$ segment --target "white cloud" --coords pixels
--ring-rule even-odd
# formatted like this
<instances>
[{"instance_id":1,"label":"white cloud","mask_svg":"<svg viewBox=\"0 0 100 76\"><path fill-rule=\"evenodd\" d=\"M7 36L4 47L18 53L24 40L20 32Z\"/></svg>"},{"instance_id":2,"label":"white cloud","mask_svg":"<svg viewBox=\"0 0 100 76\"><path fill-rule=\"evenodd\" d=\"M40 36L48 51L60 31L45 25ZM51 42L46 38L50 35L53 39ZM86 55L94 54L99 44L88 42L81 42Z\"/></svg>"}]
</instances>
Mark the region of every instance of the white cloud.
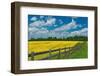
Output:
<instances>
[{"instance_id":1,"label":"white cloud","mask_svg":"<svg viewBox=\"0 0 100 76\"><path fill-rule=\"evenodd\" d=\"M47 19L47 20L45 24L46 25L53 26L51 25L55 24L56 20L55 18L51 18Z\"/></svg>"},{"instance_id":2,"label":"white cloud","mask_svg":"<svg viewBox=\"0 0 100 76\"><path fill-rule=\"evenodd\" d=\"M41 20L36 21L28 25L31 27L36 27L49 26L53 26L55 24L56 20L55 18L48 18L47 21Z\"/></svg>"},{"instance_id":3,"label":"white cloud","mask_svg":"<svg viewBox=\"0 0 100 76\"><path fill-rule=\"evenodd\" d=\"M41 29L35 33L41 34L45 34L49 32L48 31L47 29L43 30L45 29Z\"/></svg>"},{"instance_id":4,"label":"white cloud","mask_svg":"<svg viewBox=\"0 0 100 76\"><path fill-rule=\"evenodd\" d=\"M43 25L44 24L46 23L42 20L39 20L34 22L28 25L31 27L39 27Z\"/></svg>"},{"instance_id":5,"label":"white cloud","mask_svg":"<svg viewBox=\"0 0 100 76\"><path fill-rule=\"evenodd\" d=\"M62 32L50 31L48 34L49 37L53 37L60 38L64 38L68 37L68 34L70 33L66 32Z\"/></svg>"},{"instance_id":6,"label":"white cloud","mask_svg":"<svg viewBox=\"0 0 100 76\"><path fill-rule=\"evenodd\" d=\"M37 19L37 17L33 17L32 16L31 21L36 21Z\"/></svg>"},{"instance_id":7,"label":"white cloud","mask_svg":"<svg viewBox=\"0 0 100 76\"><path fill-rule=\"evenodd\" d=\"M55 31L66 31L67 30L74 29L78 26L74 20L72 18L72 21L68 24L66 24L60 27L55 29Z\"/></svg>"},{"instance_id":8,"label":"white cloud","mask_svg":"<svg viewBox=\"0 0 100 76\"><path fill-rule=\"evenodd\" d=\"M53 37L62 38L66 38L70 36L87 36L88 34L88 29L86 28L84 28L80 30L71 32L72 33L66 32L62 31L64 32L53 31L55 30L49 31L45 28L40 28L42 29L37 28L33 28L31 29L30 30L29 34L30 36L28 37L33 38L31 37L36 38L44 38Z\"/></svg>"},{"instance_id":9,"label":"white cloud","mask_svg":"<svg viewBox=\"0 0 100 76\"><path fill-rule=\"evenodd\" d=\"M68 33L66 32L58 32L51 30L53 31L49 31L45 28L42 28L40 29L36 27L32 27L34 28L29 28L29 39L32 38L45 38L52 37L63 38L67 37Z\"/></svg>"},{"instance_id":10,"label":"white cloud","mask_svg":"<svg viewBox=\"0 0 100 76\"><path fill-rule=\"evenodd\" d=\"M33 27L29 27L28 31L33 33L33 32L37 33L35 32L40 32L40 33L49 31L45 28L41 28Z\"/></svg>"},{"instance_id":11,"label":"white cloud","mask_svg":"<svg viewBox=\"0 0 100 76\"><path fill-rule=\"evenodd\" d=\"M76 31L71 32L69 35L70 36L87 36L88 34L88 28L83 28L83 29Z\"/></svg>"},{"instance_id":12,"label":"white cloud","mask_svg":"<svg viewBox=\"0 0 100 76\"><path fill-rule=\"evenodd\" d=\"M88 30L88 28L84 28L79 32L87 32Z\"/></svg>"},{"instance_id":13,"label":"white cloud","mask_svg":"<svg viewBox=\"0 0 100 76\"><path fill-rule=\"evenodd\" d=\"M33 27L29 27L28 32L29 36L29 40L31 38L47 38L48 32L48 30L47 29L42 27L43 28Z\"/></svg>"},{"instance_id":14,"label":"white cloud","mask_svg":"<svg viewBox=\"0 0 100 76\"><path fill-rule=\"evenodd\" d=\"M30 27L28 28L29 32L34 32L32 31L36 32L34 31L39 31L39 29L35 27Z\"/></svg>"}]
</instances>

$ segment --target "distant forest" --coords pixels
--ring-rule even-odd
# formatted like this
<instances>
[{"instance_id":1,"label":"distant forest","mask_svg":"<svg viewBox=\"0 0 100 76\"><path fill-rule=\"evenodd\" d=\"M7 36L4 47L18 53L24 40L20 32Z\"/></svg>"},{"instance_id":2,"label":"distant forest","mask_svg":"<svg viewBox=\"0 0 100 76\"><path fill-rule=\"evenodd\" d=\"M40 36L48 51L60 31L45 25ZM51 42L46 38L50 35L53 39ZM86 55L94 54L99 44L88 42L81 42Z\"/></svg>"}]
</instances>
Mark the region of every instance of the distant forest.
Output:
<instances>
[{"instance_id":1,"label":"distant forest","mask_svg":"<svg viewBox=\"0 0 100 76\"><path fill-rule=\"evenodd\" d=\"M61 38L52 37L44 38L37 38L39 39L32 38L29 40L27 41L87 41L88 39L88 37L86 36L72 36L74 37Z\"/></svg>"}]
</instances>

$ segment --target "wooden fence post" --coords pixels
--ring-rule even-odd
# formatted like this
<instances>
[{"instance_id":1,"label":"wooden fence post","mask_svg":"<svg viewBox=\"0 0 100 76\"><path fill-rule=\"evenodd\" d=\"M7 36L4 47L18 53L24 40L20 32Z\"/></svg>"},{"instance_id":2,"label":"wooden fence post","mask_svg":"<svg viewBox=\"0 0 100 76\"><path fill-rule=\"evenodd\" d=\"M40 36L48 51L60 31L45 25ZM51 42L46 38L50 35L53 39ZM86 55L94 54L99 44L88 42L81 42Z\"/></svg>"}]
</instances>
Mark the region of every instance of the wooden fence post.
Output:
<instances>
[{"instance_id":1,"label":"wooden fence post","mask_svg":"<svg viewBox=\"0 0 100 76\"><path fill-rule=\"evenodd\" d=\"M66 47L65 49L65 57L64 55L65 59L67 57L68 58L70 54L70 48L69 46L68 50L68 52Z\"/></svg>"},{"instance_id":2,"label":"wooden fence post","mask_svg":"<svg viewBox=\"0 0 100 76\"><path fill-rule=\"evenodd\" d=\"M70 55L70 51L71 53L70 47L69 47L68 58Z\"/></svg>"},{"instance_id":3,"label":"wooden fence post","mask_svg":"<svg viewBox=\"0 0 100 76\"><path fill-rule=\"evenodd\" d=\"M35 53L33 51L31 54L31 60L34 60L34 57Z\"/></svg>"},{"instance_id":4,"label":"wooden fence post","mask_svg":"<svg viewBox=\"0 0 100 76\"><path fill-rule=\"evenodd\" d=\"M68 56L67 55L67 48L64 49L65 53L64 57Z\"/></svg>"},{"instance_id":5,"label":"wooden fence post","mask_svg":"<svg viewBox=\"0 0 100 76\"><path fill-rule=\"evenodd\" d=\"M50 59L52 55L51 50L49 50L49 59Z\"/></svg>"},{"instance_id":6,"label":"wooden fence post","mask_svg":"<svg viewBox=\"0 0 100 76\"><path fill-rule=\"evenodd\" d=\"M58 52L58 57L60 60L61 55L61 51L62 50L58 49L59 54Z\"/></svg>"}]
</instances>

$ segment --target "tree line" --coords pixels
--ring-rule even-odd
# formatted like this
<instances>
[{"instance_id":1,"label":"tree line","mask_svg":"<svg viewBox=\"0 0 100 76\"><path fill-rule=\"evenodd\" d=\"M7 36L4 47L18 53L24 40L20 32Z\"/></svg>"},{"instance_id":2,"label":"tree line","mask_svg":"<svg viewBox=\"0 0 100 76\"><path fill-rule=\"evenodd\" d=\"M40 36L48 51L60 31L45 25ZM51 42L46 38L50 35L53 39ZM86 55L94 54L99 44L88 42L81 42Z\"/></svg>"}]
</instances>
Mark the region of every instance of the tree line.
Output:
<instances>
[{"instance_id":1,"label":"tree line","mask_svg":"<svg viewBox=\"0 0 100 76\"><path fill-rule=\"evenodd\" d=\"M72 36L74 37L61 38L54 37L42 38L36 38L38 39L32 38L28 40L30 41L87 41L88 39L88 37L86 36Z\"/></svg>"}]
</instances>

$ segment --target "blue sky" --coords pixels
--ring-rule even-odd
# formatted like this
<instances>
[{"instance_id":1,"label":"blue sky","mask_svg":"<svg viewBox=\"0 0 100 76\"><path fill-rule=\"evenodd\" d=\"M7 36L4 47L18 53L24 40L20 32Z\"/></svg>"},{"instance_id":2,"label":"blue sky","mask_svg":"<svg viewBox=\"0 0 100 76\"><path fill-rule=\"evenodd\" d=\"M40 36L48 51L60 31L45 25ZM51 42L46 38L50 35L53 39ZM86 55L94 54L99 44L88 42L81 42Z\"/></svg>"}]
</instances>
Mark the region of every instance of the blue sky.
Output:
<instances>
[{"instance_id":1,"label":"blue sky","mask_svg":"<svg viewBox=\"0 0 100 76\"><path fill-rule=\"evenodd\" d=\"M62 38L66 38L70 36L87 36L88 34L88 17L83 17L67 16L58 16L42 15L28 15L28 37L29 39L34 38L44 38L53 37Z\"/></svg>"}]
</instances>

